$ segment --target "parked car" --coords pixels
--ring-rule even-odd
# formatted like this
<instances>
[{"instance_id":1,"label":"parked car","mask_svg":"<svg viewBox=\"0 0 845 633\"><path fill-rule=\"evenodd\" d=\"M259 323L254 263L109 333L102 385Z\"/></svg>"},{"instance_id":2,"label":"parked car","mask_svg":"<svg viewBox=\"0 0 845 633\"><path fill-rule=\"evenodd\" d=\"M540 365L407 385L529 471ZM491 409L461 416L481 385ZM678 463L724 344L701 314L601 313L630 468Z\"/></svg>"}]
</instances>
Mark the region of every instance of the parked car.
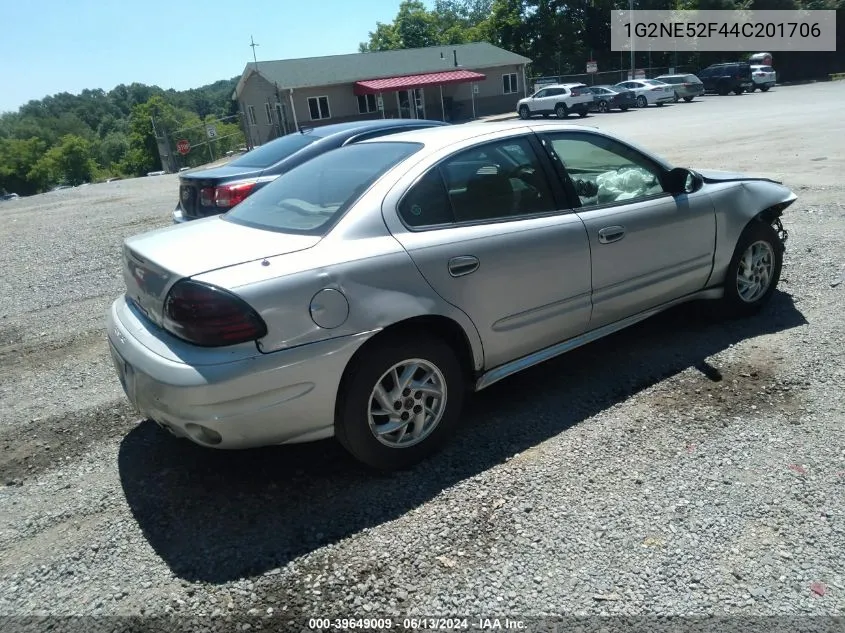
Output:
<instances>
[{"instance_id":1,"label":"parked car","mask_svg":"<svg viewBox=\"0 0 845 633\"><path fill-rule=\"evenodd\" d=\"M754 92L758 87L761 91L765 92L775 85L776 81L776 72L771 66L761 65L751 65L752 77L753 82L749 91Z\"/></svg>"},{"instance_id":2,"label":"parked car","mask_svg":"<svg viewBox=\"0 0 845 633\"><path fill-rule=\"evenodd\" d=\"M652 79L643 79L639 80L631 80L618 83L614 87L615 89L626 90L630 91L634 93L637 107L644 108L650 105L662 106L666 103L674 101L674 90L672 86L663 82Z\"/></svg>"},{"instance_id":3,"label":"parked car","mask_svg":"<svg viewBox=\"0 0 845 633\"><path fill-rule=\"evenodd\" d=\"M705 91L725 96L732 92L739 95L753 87L752 73L750 64L746 62L732 62L711 65L699 71L697 75L704 85Z\"/></svg>"},{"instance_id":4,"label":"parked car","mask_svg":"<svg viewBox=\"0 0 845 633\"><path fill-rule=\"evenodd\" d=\"M545 86L533 94L518 101L516 109L521 119L528 119L538 114L547 117L553 114L559 118L565 118L574 112L584 117L588 114L593 100L593 94L584 83L573 83L571 84L557 84Z\"/></svg>"},{"instance_id":5,"label":"parked car","mask_svg":"<svg viewBox=\"0 0 845 633\"><path fill-rule=\"evenodd\" d=\"M594 96L594 100L591 106L592 110L600 112L607 112L615 108L625 111L633 107L637 107L635 93L628 90L624 90L607 85L589 87Z\"/></svg>"},{"instance_id":6,"label":"parked car","mask_svg":"<svg viewBox=\"0 0 845 633\"><path fill-rule=\"evenodd\" d=\"M16 193L6 193L8 194L4 194L0 195L0 201L7 201L16 200L20 198L20 196Z\"/></svg>"},{"instance_id":7,"label":"parked car","mask_svg":"<svg viewBox=\"0 0 845 633\"><path fill-rule=\"evenodd\" d=\"M752 315L769 302L779 280L786 236L779 219L797 196L777 181L731 173L680 168L605 131L555 122L535 124L518 121L421 129L349 144L294 167L225 214L129 237L123 244L124 293L107 312L107 334L116 371L128 398L146 418L204 447L231 449L311 441L334 436L361 462L378 469L406 468L441 446L459 422L465 391L479 391L517 372L619 330L677 304L698 299L714 300L730 315Z\"/></svg>"},{"instance_id":8,"label":"parked car","mask_svg":"<svg viewBox=\"0 0 845 633\"><path fill-rule=\"evenodd\" d=\"M691 102L696 97L704 94L704 86L700 79L693 74L677 74L673 75L661 75L655 79L674 86L674 103L682 99L687 102Z\"/></svg>"},{"instance_id":9,"label":"parked car","mask_svg":"<svg viewBox=\"0 0 845 633\"><path fill-rule=\"evenodd\" d=\"M277 178L280 174L320 154L363 139L383 136L405 130L449 125L441 121L413 119L378 119L372 120L333 124L312 128L302 128L300 132L285 135L256 148L222 166L179 174L179 198L172 217L174 223L181 223L223 213Z\"/></svg>"}]
</instances>

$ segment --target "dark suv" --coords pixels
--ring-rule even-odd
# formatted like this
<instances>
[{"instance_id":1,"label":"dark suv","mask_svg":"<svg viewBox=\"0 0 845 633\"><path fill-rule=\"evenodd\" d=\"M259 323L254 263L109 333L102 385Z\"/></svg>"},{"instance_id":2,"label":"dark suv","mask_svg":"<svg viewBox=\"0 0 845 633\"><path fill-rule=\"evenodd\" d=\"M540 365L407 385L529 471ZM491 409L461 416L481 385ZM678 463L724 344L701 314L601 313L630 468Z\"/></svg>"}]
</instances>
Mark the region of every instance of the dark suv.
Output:
<instances>
[{"instance_id":1,"label":"dark suv","mask_svg":"<svg viewBox=\"0 0 845 633\"><path fill-rule=\"evenodd\" d=\"M714 64L698 72L697 75L704 85L705 92L714 92L724 96L732 92L738 95L753 87L752 73L750 64L746 62L733 62L727 63Z\"/></svg>"}]
</instances>

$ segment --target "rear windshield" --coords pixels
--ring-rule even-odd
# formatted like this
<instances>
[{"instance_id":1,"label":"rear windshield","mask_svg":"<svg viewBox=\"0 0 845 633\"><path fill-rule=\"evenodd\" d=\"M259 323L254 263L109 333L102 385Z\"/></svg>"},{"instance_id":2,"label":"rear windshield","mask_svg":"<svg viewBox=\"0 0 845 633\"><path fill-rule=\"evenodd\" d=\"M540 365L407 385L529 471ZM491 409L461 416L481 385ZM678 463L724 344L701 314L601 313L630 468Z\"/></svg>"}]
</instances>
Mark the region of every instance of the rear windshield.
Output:
<instances>
[{"instance_id":1,"label":"rear windshield","mask_svg":"<svg viewBox=\"0 0 845 633\"><path fill-rule=\"evenodd\" d=\"M685 80L684 79L683 77L664 77L657 80L667 83L674 84L681 83Z\"/></svg>"},{"instance_id":2,"label":"rear windshield","mask_svg":"<svg viewBox=\"0 0 845 633\"><path fill-rule=\"evenodd\" d=\"M376 180L392 167L400 163L422 147L419 143L381 141L349 145L320 155L288 171L263 188L258 190L222 217L227 220L255 228L306 235L324 235L328 230Z\"/></svg>"},{"instance_id":3,"label":"rear windshield","mask_svg":"<svg viewBox=\"0 0 845 633\"><path fill-rule=\"evenodd\" d=\"M252 150L228 164L230 166L237 166L259 168L266 168L290 156L319 139L320 137L309 134L293 133L284 136Z\"/></svg>"}]
</instances>

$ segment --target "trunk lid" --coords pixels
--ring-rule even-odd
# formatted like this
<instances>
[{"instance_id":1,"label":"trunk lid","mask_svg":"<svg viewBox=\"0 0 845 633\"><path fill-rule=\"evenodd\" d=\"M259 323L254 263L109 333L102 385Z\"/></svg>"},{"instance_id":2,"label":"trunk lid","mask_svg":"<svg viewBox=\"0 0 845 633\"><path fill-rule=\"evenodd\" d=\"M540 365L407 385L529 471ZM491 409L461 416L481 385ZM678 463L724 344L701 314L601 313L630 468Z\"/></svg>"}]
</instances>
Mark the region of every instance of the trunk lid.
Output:
<instances>
[{"instance_id":1,"label":"trunk lid","mask_svg":"<svg viewBox=\"0 0 845 633\"><path fill-rule=\"evenodd\" d=\"M307 249L317 244L321 238L317 236L305 236L261 230L234 224L218 216L156 230L128 238L123 243L123 272L127 298L156 325L161 325L163 304L169 290L180 279L247 262Z\"/></svg>"}]
</instances>

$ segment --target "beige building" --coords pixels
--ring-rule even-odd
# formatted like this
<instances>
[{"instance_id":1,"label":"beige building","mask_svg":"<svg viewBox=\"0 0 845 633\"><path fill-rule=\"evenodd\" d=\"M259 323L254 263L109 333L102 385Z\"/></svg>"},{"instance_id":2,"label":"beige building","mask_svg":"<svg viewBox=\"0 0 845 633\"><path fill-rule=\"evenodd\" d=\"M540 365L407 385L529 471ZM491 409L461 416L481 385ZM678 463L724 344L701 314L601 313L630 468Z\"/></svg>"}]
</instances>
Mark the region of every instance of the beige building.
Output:
<instances>
[{"instance_id":1,"label":"beige building","mask_svg":"<svg viewBox=\"0 0 845 633\"><path fill-rule=\"evenodd\" d=\"M527 94L525 69L530 59L484 42L469 44L248 63L232 97L239 103L249 144L255 146L303 127L374 118L423 118L450 121L469 120L476 117L513 111L518 100Z\"/></svg>"}]
</instances>

